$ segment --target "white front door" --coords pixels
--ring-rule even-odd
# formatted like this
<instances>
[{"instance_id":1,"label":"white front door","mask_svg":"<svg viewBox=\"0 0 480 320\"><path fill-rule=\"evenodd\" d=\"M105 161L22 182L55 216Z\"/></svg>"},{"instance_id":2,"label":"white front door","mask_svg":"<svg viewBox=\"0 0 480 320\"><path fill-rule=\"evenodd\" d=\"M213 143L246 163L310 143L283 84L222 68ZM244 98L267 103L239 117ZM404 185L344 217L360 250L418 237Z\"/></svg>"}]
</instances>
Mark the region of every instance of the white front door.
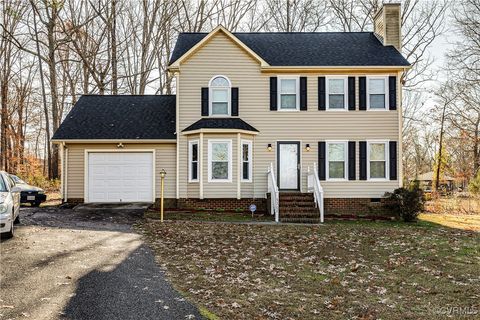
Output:
<instances>
[{"instance_id":1,"label":"white front door","mask_svg":"<svg viewBox=\"0 0 480 320\"><path fill-rule=\"evenodd\" d=\"M278 142L278 165L279 189L286 190L299 190L299 142Z\"/></svg>"},{"instance_id":2,"label":"white front door","mask_svg":"<svg viewBox=\"0 0 480 320\"><path fill-rule=\"evenodd\" d=\"M87 184L88 202L153 202L153 152L90 152L88 155L88 177Z\"/></svg>"}]
</instances>

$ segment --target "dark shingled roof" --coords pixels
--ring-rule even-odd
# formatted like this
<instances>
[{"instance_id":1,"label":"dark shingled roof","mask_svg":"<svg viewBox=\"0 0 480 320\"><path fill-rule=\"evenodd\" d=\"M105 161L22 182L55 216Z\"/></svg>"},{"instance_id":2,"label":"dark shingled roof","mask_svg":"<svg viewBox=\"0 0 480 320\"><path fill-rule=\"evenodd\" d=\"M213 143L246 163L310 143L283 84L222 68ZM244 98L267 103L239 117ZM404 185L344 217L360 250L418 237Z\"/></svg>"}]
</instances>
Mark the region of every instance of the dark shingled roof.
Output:
<instances>
[{"instance_id":1,"label":"dark shingled roof","mask_svg":"<svg viewBox=\"0 0 480 320\"><path fill-rule=\"evenodd\" d=\"M258 130L246 122L239 118L203 118L188 127L181 132L192 131L202 129L234 129L250 131L255 132L259 132Z\"/></svg>"},{"instance_id":2,"label":"dark shingled roof","mask_svg":"<svg viewBox=\"0 0 480 320\"><path fill-rule=\"evenodd\" d=\"M175 132L176 126L175 121L176 99L174 95L86 95L79 99L54 135L52 139L57 140L80 139L176 139Z\"/></svg>"},{"instance_id":3,"label":"dark shingled roof","mask_svg":"<svg viewBox=\"0 0 480 320\"><path fill-rule=\"evenodd\" d=\"M384 46L372 32L294 32L288 33L274 32L272 33L232 33L242 42L272 66L409 66L410 64L394 46ZM170 64L174 62L208 34L206 33L180 33L170 60Z\"/></svg>"}]
</instances>

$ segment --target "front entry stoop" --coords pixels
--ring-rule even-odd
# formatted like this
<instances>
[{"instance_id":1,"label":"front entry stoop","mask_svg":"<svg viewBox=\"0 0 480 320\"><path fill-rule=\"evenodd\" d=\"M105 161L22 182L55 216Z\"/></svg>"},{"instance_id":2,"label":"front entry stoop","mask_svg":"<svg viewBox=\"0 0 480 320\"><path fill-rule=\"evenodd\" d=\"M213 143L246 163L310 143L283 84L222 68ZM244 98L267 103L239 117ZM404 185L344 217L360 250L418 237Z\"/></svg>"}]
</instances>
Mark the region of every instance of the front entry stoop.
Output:
<instances>
[{"instance_id":1,"label":"front entry stoop","mask_svg":"<svg viewBox=\"0 0 480 320\"><path fill-rule=\"evenodd\" d=\"M280 222L295 223L320 223L320 216L319 209L315 206L315 202L313 193L287 192L280 192L279 196L280 200L279 206L280 218Z\"/></svg>"}]
</instances>

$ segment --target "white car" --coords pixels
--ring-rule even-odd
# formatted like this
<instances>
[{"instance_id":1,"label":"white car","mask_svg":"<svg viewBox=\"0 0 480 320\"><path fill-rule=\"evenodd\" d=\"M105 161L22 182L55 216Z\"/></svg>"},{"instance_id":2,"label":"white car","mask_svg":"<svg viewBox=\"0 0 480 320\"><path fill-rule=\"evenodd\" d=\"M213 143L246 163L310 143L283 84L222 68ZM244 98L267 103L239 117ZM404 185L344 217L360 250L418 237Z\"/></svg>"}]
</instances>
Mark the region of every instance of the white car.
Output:
<instances>
[{"instance_id":1,"label":"white car","mask_svg":"<svg viewBox=\"0 0 480 320\"><path fill-rule=\"evenodd\" d=\"M9 238L13 237L14 233L14 224L19 222L20 204L20 188L16 187L14 182L6 172L0 170L0 234L4 237Z\"/></svg>"}]
</instances>

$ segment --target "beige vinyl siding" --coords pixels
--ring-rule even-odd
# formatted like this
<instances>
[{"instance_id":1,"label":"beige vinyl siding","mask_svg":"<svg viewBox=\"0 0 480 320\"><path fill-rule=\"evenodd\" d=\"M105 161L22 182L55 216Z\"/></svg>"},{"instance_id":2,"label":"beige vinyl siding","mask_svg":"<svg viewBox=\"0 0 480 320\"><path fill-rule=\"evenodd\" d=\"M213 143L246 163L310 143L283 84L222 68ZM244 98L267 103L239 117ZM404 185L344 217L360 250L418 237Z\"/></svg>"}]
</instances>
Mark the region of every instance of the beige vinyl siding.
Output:
<instances>
[{"instance_id":1,"label":"beige vinyl siding","mask_svg":"<svg viewBox=\"0 0 480 320\"><path fill-rule=\"evenodd\" d=\"M163 167L167 173L165 180L165 185L164 194L165 198L175 198L175 189L176 147L175 143L155 144L131 144L125 143L123 150L146 150L155 149L155 186L156 198L160 198L160 177L159 172ZM68 151L68 167L66 171L67 175L67 195L69 199L78 198L84 198L84 182L85 160L85 150L99 149L107 151L111 150L112 152L119 151L115 144L67 144Z\"/></svg>"},{"instance_id":2,"label":"beige vinyl siding","mask_svg":"<svg viewBox=\"0 0 480 320\"><path fill-rule=\"evenodd\" d=\"M207 87L210 79L215 75L221 74L229 78L233 87L239 87L239 116L261 132L254 139L253 184L245 188L246 183L242 183L242 197L264 197L267 190L267 168L271 162L276 166L276 142L286 140L301 141L302 191L306 192L307 168L318 161L318 141L327 140L399 140L399 111L318 111L318 77L332 75L332 71L323 73L296 73L295 75L307 77L308 111L289 112L269 111L269 77L280 75L276 73L262 73L259 64L242 49L220 32L208 43L180 66L181 86L179 90L179 127L180 131L201 118L200 93L202 87ZM326 197L379 197L386 191L390 191L399 186L399 181L374 182L370 181L347 181L343 182L322 182ZM204 197L236 197L236 177L235 173L231 184L209 185L206 172L204 178ZM186 152L188 148L187 137L183 135L179 137L180 149L180 168L187 168L188 156ZM180 197L197 196L187 191L187 171L180 169ZM375 73L364 70L353 69L349 72L336 73L348 76L367 76ZM207 142L204 142L204 172L207 170ZM237 141L233 134L225 134L222 138L231 138L235 146ZM356 101L358 110L358 77L356 83ZM303 150L308 142L312 148L310 152ZM267 151L267 146L270 142L273 147L272 153ZM399 75L395 72L382 75ZM234 160L234 168L239 163ZM400 107L400 99L396 104ZM236 158L235 150L232 155Z\"/></svg>"}]
</instances>

